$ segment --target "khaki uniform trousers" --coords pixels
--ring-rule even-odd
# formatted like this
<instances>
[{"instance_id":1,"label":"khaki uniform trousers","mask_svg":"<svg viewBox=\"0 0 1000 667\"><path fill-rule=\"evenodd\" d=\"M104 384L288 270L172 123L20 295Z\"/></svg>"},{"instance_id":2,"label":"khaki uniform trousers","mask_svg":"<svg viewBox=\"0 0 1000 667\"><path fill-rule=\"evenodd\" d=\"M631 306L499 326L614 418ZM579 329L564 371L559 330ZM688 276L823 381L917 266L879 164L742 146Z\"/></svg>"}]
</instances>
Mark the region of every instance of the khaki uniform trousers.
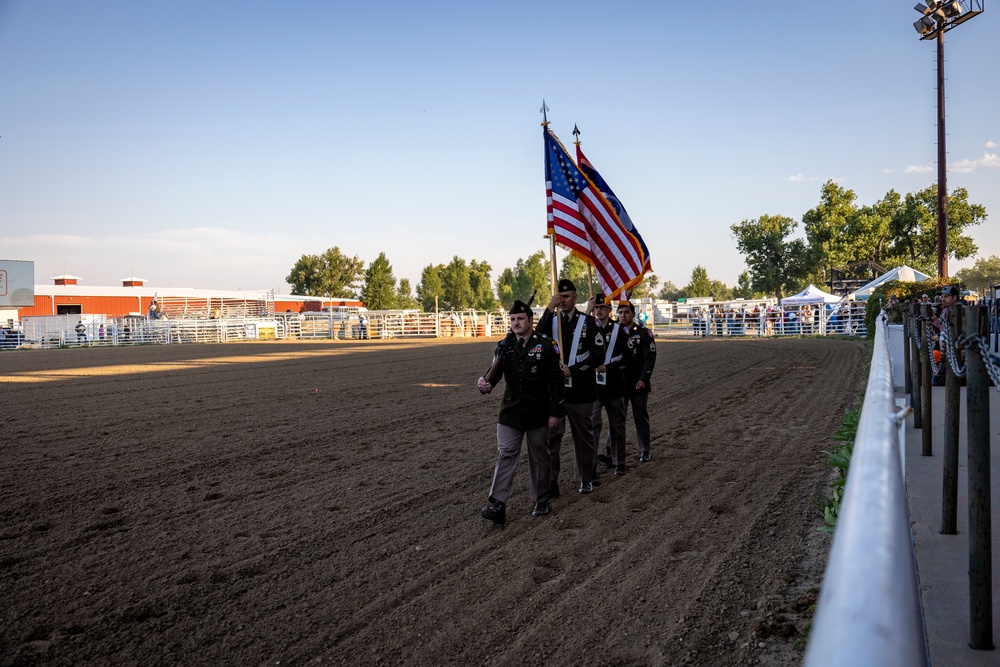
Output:
<instances>
[{"instance_id":1,"label":"khaki uniform trousers","mask_svg":"<svg viewBox=\"0 0 1000 667\"><path fill-rule=\"evenodd\" d=\"M497 428L498 456L490 492L490 501L507 502L515 473L523 440L526 436L528 444L527 448L529 472L529 494L532 502L548 501L550 478L550 460L547 442L549 429L547 425L526 431L499 424Z\"/></svg>"}]
</instances>

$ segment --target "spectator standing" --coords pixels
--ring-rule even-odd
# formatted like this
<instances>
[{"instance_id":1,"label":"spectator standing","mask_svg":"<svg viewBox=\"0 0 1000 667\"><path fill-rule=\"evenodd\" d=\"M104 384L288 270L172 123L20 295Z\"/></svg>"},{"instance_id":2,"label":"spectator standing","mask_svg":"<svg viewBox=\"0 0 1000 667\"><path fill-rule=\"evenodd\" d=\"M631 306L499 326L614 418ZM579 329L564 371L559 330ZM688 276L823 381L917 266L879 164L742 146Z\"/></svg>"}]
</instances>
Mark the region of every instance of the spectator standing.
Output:
<instances>
[{"instance_id":1,"label":"spectator standing","mask_svg":"<svg viewBox=\"0 0 1000 667\"><path fill-rule=\"evenodd\" d=\"M551 464L548 445L549 429L558 425L563 415L564 382L558 348L550 338L532 330L532 311L524 302L515 301L510 311L511 331L514 338L503 359L503 375L506 385L499 413L497 429L498 455L487 505L480 512L484 518L501 525L506 522L506 507L523 440L528 442L529 493L534 505L532 516L539 517L549 514ZM482 393L489 393L494 387L481 376L476 384ZM497 347L500 353L505 341Z\"/></svg>"},{"instance_id":2,"label":"spectator standing","mask_svg":"<svg viewBox=\"0 0 1000 667\"><path fill-rule=\"evenodd\" d=\"M930 324L929 337L933 344L935 350L941 350L940 341L942 329L948 324L949 309L956 306L960 298L960 291L957 286L946 286L939 293L939 297L942 305L936 317L932 317ZM931 384L935 386L941 386L945 383L944 376L944 366L942 365L940 371L937 375L933 376Z\"/></svg>"},{"instance_id":3,"label":"spectator standing","mask_svg":"<svg viewBox=\"0 0 1000 667\"><path fill-rule=\"evenodd\" d=\"M883 309L889 324L903 324L903 311L897 296L892 295L889 297L888 304Z\"/></svg>"}]
</instances>

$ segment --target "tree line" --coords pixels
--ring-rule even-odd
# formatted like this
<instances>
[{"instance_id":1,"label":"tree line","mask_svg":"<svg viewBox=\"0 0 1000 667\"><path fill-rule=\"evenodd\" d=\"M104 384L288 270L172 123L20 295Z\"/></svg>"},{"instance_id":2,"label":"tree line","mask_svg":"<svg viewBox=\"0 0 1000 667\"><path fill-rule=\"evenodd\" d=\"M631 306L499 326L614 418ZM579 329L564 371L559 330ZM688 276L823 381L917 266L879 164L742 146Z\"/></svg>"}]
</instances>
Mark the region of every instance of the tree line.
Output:
<instances>
[{"instance_id":1,"label":"tree line","mask_svg":"<svg viewBox=\"0 0 1000 667\"><path fill-rule=\"evenodd\" d=\"M839 279L873 279L886 270L905 264L932 276L937 275L937 184L904 196L892 190L871 205L858 205L856 194L830 180L823 185L819 205L802 215L804 238L790 238L799 223L785 216L765 215L730 226L748 268L749 286L753 291L781 298L788 291L797 291L810 282L822 284L832 277ZM974 256L979 249L965 230L986 221L987 213L982 205L970 203L965 188L956 188L947 197L947 236L948 256L960 260Z\"/></svg>"},{"instance_id":2,"label":"tree line","mask_svg":"<svg viewBox=\"0 0 1000 667\"><path fill-rule=\"evenodd\" d=\"M704 266L696 265L687 284L680 288L649 273L633 291L631 298L654 297L670 300L712 296L717 302L737 298L783 297L812 283L825 284L831 278L872 278L903 263L930 275L936 275L937 219L937 185L903 196L892 190L872 205L858 205L855 193L830 180L822 186L820 203L802 216L804 238L791 238L799 223L788 217L768 214L730 226L747 267L734 287L710 278ZM540 250L500 272L494 284L491 279L492 268L488 262L455 256L448 264L427 264L414 290L407 278L397 280L384 252L368 265L357 256L347 256L336 246L319 255L302 255L285 279L292 287L292 294L332 297L359 297L369 309L482 310L508 309L515 299L525 300L537 289L536 303L545 304L550 298L550 262L546 250ZM961 260L975 255L979 249L964 230L985 221L987 213L982 205L969 203L967 190L958 187L948 197L948 255ZM561 263L558 277L572 280L582 295L588 296L601 290L585 262L569 254ZM1000 278L1000 258L992 257L958 273L957 277L976 289L984 288L991 278Z\"/></svg>"},{"instance_id":3,"label":"tree line","mask_svg":"<svg viewBox=\"0 0 1000 667\"><path fill-rule=\"evenodd\" d=\"M473 309L483 311L510 308L515 299L525 300L535 291L537 304L546 304L551 296L550 279L551 263L543 249L501 271L494 285L491 281L492 268L488 262L455 257L447 264L429 264L423 268L420 280L414 291L408 279L396 279L391 264L383 251L368 266L357 256L348 256L336 246L319 255L302 255L285 278L292 287L292 294L341 298L360 298L370 310L420 309L424 311ZM632 294L633 298L653 296L673 300L686 296L713 296L722 300L731 298L740 290L726 287L721 281L709 279L705 268L698 265L693 272L690 284L679 290L669 281L661 285L656 275L648 274ZM585 298L600 291L596 277L582 260L570 255L561 262L559 278L571 279Z\"/></svg>"}]
</instances>

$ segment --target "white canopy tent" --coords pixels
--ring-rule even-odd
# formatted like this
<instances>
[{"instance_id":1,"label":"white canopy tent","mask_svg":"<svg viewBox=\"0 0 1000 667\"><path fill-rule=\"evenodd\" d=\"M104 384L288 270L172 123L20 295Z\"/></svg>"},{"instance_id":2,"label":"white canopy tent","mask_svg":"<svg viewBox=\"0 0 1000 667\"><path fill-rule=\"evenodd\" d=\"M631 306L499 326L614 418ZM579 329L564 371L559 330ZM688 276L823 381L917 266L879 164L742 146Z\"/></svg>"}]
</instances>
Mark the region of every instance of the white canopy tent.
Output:
<instances>
[{"instance_id":1,"label":"white canopy tent","mask_svg":"<svg viewBox=\"0 0 1000 667\"><path fill-rule=\"evenodd\" d=\"M824 291L810 284L806 289L797 294L783 298L781 301L781 306L796 306L821 303L836 303L841 302L842 298Z\"/></svg>"},{"instance_id":2,"label":"white canopy tent","mask_svg":"<svg viewBox=\"0 0 1000 667\"><path fill-rule=\"evenodd\" d=\"M916 270L906 265L902 265L885 273L857 290L849 294L848 298L852 300L867 300L871 295L875 288L889 281L912 282L921 282L930 279L930 276Z\"/></svg>"}]
</instances>

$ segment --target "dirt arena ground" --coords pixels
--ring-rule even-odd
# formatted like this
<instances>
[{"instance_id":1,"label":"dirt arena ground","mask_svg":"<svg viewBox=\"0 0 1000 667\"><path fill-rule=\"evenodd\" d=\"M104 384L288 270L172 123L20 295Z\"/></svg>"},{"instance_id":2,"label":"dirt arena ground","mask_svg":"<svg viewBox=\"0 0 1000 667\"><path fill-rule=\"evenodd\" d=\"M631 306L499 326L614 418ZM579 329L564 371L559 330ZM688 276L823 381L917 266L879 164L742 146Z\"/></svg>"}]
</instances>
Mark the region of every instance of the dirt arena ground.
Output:
<instances>
[{"instance_id":1,"label":"dirt arena ground","mask_svg":"<svg viewBox=\"0 0 1000 667\"><path fill-rule=\"evenodd\" d=\"M803 653L794 644L806 622L829 547L813 504L830 479L821 453L859 389L868 353L863 343L837 340L661 340L651 399L654 460L639 467L629 425L630 471L619 479L605 472L595 493L580 497L566 476L550 517L531 518L524 452L503 529L480 519L496 458L495 421L500 395L481 396L474 387L497 341L274 343L0 352L4 424L0 492L0 665L465 665L799 665Z\"/></svg>"}]
</instances>

